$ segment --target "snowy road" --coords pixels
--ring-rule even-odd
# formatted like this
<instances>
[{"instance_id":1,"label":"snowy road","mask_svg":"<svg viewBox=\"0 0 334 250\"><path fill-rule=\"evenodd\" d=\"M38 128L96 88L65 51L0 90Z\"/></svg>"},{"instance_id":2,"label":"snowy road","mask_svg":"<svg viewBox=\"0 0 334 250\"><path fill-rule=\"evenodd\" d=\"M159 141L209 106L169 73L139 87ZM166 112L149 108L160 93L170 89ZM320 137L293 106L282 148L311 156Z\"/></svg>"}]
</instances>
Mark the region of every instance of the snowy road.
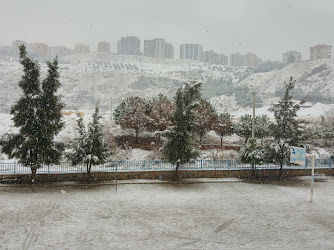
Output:
<instances>
[{"instance_id":1,"label":"snowy road","mask_svg":"<svg viewBox=\"0 0 334 250\"><path fill-rule=\"evenodd\" d=\"M121 184L116 192L114 186L84 187L28 188L0 187L0 249L107 249L111 248L132 249L211 249L234 248L312 248L334 248L334 179L330 178L326 183L315 183L314 204L309 203L310 194L309 183L305 182L289 185L263 184L252 184L239 182L221 183L175 184Z\"/></svg>"}]
</instances>

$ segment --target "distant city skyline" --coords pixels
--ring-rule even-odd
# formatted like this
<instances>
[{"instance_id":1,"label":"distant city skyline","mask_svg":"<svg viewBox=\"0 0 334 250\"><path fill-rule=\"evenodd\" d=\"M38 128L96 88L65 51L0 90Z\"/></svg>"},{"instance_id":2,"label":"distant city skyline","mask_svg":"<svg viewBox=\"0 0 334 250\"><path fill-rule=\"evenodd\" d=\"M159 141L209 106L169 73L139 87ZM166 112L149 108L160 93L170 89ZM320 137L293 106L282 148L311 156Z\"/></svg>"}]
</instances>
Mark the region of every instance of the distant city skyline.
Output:
<instances>
[{"instance_id":1,"label":"distant city skyline","mask_svg":"<svg viewBox=\"0 0 334 250\"><path fill-rule=\"evenodd\" d=\"M141 41L141 51L143 51L143 41L158 38L164 39L174 46L175 58L179 53L180 45L186 43L202 44L205 51L213 50L219 54L228 55L239 52L243 54L252 52L264 60L282 61L282 53L289 51L300 51L302 55L302 60L310 58L310 47L319 44L333 45L334 37L330 24L334 23L334 2L329 0L310 1L294 0L270 1L252 0L242 0L230 1L218 0L200 1L192 0L175 1L162 0L158 1L150 0L133 1L129 0L99 0L86 2L77 0L70 1L60 0L51 5L48 1L36 0L29 1L17 0L2 0L0 11L0 46L10 46L13 40L21 40L32 43L45 43L51 46L64 46L74 49L75 44L87 44L93 51L97 51L99 41L105 41L110 43L110 49L113 53L117 53L117 42L121 37L130 36L137 36Z\"/></svg>"}]
</instances>

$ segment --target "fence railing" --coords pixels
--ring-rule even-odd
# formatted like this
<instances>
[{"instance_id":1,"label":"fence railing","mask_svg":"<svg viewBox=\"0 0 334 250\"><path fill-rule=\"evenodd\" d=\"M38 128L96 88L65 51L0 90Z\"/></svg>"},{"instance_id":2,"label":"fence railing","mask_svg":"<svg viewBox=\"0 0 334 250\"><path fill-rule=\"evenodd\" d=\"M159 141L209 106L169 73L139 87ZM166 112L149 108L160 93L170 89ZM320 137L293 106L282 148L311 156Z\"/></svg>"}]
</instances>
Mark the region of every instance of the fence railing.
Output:
<instances>
[{"instance_id":1,"label":"fence railing","mask_svg":"<svg viewBox=\"0 0 334 250\"><path fill-rule=\"evenodd\" d=\"M91 172L113 172L117 171L121 172L140 171L153 171L174 170L176 165L160 160L133 160L131 161L111 161L104 164L92 166ZM195 160L190 163L181 166L179 170L248 170L252 168L251 164L243 164L238 160ZM86 172L86 164L73 165L69 162L62 162L58 165L44 165L36 171L39 173L77 173ZM30 167L26 167L17 162L0 162L0 174L31 173ZM332 168L332 159L315 159L315 168L319 169ZM284 169L310 169L312 166L310 161L306 161L306 166L288 165L283 166ZM256 165L255 169L259 170L264 169L279 169L281 166L274 164L265 164L261 165Z\"/></svg>"}]
</instances>

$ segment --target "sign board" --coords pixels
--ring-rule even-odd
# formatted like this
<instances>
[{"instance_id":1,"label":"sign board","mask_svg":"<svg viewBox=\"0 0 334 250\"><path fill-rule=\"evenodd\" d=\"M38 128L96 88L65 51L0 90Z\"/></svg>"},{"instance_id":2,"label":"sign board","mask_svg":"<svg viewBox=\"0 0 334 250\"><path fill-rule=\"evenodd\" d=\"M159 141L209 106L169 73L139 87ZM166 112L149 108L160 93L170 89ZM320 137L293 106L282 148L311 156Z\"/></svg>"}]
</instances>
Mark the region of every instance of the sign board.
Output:
<instances>
[{"instance_id":1,"label":"sign board","mask_svg":"<svg viewBox=\"0 0 334 250\"><path fill-rule=\"evenodd\" d=\"M291 146L290 161L290 163L293 163L299 165L305 166L306 160L306 148L303 148Z\"/></svg>"}]
</instances>

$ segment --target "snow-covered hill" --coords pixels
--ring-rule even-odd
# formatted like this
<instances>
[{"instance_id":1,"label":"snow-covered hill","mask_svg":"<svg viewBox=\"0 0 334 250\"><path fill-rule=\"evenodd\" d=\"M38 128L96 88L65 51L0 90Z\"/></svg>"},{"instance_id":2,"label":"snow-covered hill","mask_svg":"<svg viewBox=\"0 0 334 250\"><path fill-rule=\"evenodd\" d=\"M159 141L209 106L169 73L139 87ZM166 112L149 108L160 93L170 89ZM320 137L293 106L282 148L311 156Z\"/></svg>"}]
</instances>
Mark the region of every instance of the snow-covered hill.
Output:
<instances>
[{"instance_id":1,"label":"snow-covered hill","mask_svg":"<svg viewBox=\"0 0 334 250\"><path fill-rule=\"evenodd\" d=\"M250 70L244 67L233 67L213 65L206 65L200 62L188 61L183 60L159 59L149 58L141 56L121 56L109 54L92 53L78 54L59 58L59 62L62 87L59 91L63 98L66 104L66 109L93 109L96 103L100 101L101 111L106 111L118 104L125 98L129 96L137 96L150 98L161 93L173 98L177 89L184 81L193 80L200 80L206 83L208 79L217 79L237 83L241 78L250 73ZM17 85L22 75L22 68L17 59L17 58L9 60L0 60L0 112L8 112L10 107L18 98L20 94L20 90ZM42 78L46 71L46 65L41 63ZM215 96L214 91L210 90L209 97ZM204 85L204 90L208 87Z\"/></svg>"},{"instance_id":2,"label":"snow-covered hill","mask_svg":"<svg viewBox=\"0 0 334 250\"><path fill-rule=\"evenodd\" d=\"M334 90L334 65L333 60L319 60L315 61L310 61L299 63L289 65L278 71L274 71L263 73L250 74L247 78L235 84L236 88L249 88L249 96L251 96L251 92L255 91L257 98L262 98L262 108L258 109L259 113L268 113L268 109L272 104L276 102L283 93L284 87L284 82L288 82L291 76L296 80L295 89L292 95L298 99L308 96L311 105L302 109L299 113L300 116L319 116L324 114L328 109L333 108L334 98L333 100ZM236 98L239 93L231 95L224 95L211 98L210 100L219 112L224 112L228 111L236 114L236 116L246 113L250 113L251 107L241 107L236 104Z\"/></svg>"}]
</instances>

